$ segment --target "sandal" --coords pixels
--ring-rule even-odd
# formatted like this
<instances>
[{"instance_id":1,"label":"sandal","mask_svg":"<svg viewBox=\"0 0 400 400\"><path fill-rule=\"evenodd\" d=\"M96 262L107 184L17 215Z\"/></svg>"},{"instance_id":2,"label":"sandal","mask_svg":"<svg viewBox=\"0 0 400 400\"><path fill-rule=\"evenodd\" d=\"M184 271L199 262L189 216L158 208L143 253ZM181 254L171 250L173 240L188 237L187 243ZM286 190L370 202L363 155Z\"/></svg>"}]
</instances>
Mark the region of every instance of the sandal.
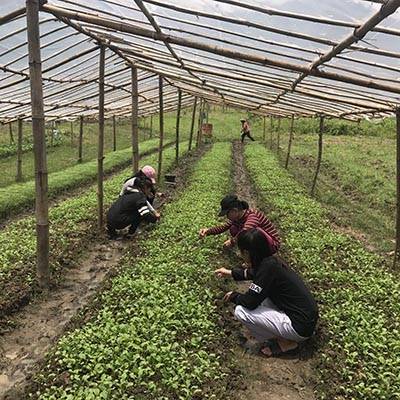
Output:
<instances>
[{"instance_id":1,"label":"sandal","mask_svg":"<svg viewBox=\"0 0 400 400\"><path fill-rule=\"evenodd\" d=\"M291 355L297 352L299 348L299 346L298 346L293 349L287 350L288 351L283 351L276 340L270 340L265 342L264 342L260 349L259 353L263 356L268 358L273 357L278 357L284 355ZM264 348L265 349L269 348L271 355L268 355L263 352Z\"/></svg>"}]
</instances>

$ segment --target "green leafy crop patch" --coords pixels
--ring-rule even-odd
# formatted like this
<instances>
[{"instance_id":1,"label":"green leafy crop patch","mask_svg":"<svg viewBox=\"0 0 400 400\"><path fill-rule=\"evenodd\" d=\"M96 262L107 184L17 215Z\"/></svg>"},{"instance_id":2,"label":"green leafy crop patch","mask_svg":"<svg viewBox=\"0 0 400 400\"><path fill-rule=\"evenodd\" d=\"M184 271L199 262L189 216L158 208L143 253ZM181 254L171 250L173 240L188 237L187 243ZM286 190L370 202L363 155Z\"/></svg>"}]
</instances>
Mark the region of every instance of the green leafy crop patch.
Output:
<instances>
[{"instance_id":1,"label":"green leafy crop patch","mask_svg":"<svg viewBox=\"0 0 400 400\"><path fill-rule=\"evenodd\" d=\"M138 237L139 255L129 252L121 262L121 273L113 279L110 289L101 294L100 308L87 323L62 338L49 358L48 362L37 378L38 390L31 396L42 400L61 399L221 399L226 388L226 370L221 361L223 356L220 344L224 339L224 333L217 325L218 313L214 304L215 298L210 282L213 277L211 264L220 251L214 237L202 242L198 238L198 228L215 222L219 199L228 190L230 182L231 153L229 143L215 145L194 167L185 190L176 200L165 206L161 222L143 238Z\"/></svg>"},{"instance_id":2,"label":"green leafy crop patch","mask_svg":"<svg viewBox=\"0 0 400 400\"><path fill-rule=\"evenodd\" d=\"M49 193L49 197L53 197L60 193L68 190L88 182L92 182L95 178L97 173L97 160L81 163L57 172L50 173L48 177ZM35 180L22 183L14 183L4 188L0 188L0 221L13 213L17 213L25 208L34 204L35 198ZM122 168L128 164L132 156L132 150L129 148L112 152L107 154L104 160L104 172L108 173L118 168ZM148 152L157 148L158 144L158 139L151 139L140 144L140 152Z\"/></svg>"},{"instance_id":3,"label":"green leafy crop patch","mask_svg":"<svg viewBox=\"0 0 400 400\"><path fill-rule=\"evenodd\" d=\"M22 298L29 297L34 286L35 276L36 248L36 240L35 219L31 217L26 217L9 224L0 232L0 317L17 308ZM79 256L89 240L96 234L97 203L96 186L92 185L84 193L68 199L50 208L49 212L50 228L50 266L54 277L58 277L64 266L73 263ZM125 178L131 175L131 169L128 168L104 182L105 209L118 195ZM164 149L163 168L165 171L172 166L175 160L175 148ZM156 165L157 161L157 154L142 158L140 163ZM181 154L186 153L187 143L183 142Z\"/></svg>"},{"instance_id":4,"label":"green leafy crop patch","mask_svg":"<svg viewBox=\"0 0 400 400\"><path fill-rule=\"evenodd\" d=\"M400 398L400 284L398 278L386 268L382 258L365 250L360 243L346 236L333 231L328 222L325 210L305 193L294 179L263 146L257 144L246 146L246 164L265 205L271 209L270 214L279 225L284 235L283 251L290 260L292 265L300 271L311 285L319 303L323 336L321 347L318 351L320 381L318 393L320 399L358 399L367 400Z\"/></svg>"}]
</instances>

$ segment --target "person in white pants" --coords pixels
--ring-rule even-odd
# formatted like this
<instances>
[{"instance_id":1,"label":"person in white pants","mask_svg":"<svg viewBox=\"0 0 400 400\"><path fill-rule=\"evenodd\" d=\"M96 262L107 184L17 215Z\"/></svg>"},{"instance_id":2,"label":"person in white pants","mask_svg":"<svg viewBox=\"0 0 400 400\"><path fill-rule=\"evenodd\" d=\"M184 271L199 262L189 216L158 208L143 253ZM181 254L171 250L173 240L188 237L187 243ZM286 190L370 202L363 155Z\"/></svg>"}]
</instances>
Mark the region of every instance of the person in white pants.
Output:
<instances>
[{"instance_id":1,"label":"person in white pants","mask_svg":"<svg viewBox=\"0 0 400 400\"><path fill-rule=\"evenodd\" d=\"M243 258L249 268L236 268L232 269L220 268L215 271L217 277L231 277L236 280L252 280L248 291L243 294L236 292L227 292L223 300L233 302L236 306L234 313L236 318L247 327L254 338L262 344L261 351L265 356L272 356L281 354L297 348L299 343L306 340L313 335L318 317L318 310L317 305L311 293L301 278L285 264L273 255L273 251L265 240L262 231L258 228L240 232L237 243Z\"/></svg>"}]
</instances>

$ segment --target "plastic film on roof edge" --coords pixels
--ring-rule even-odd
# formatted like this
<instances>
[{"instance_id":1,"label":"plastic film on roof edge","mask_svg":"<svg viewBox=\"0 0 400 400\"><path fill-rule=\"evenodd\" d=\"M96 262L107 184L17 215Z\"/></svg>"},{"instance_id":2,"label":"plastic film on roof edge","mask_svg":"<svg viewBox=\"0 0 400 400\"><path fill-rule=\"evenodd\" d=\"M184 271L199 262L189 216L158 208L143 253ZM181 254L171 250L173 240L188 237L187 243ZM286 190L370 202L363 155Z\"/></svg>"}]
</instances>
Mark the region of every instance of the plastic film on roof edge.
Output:
<instances>
[{"instance_id":1,"label":"plastic film on roof edge","mask_svg":"<svg viewBox=\"0 0 400 400\"><path fill-rule=\"evenodd\" d=\"M400 0L390 0L383 5L365 0L353 0L316 2L308 0L197 0L189 3L182 0L49 0L40 11L40 34L45 115L47 119L77 118L81 115L96 118L98 110L99 45L106 45L105 94L105 116L128 116L131 111L131 66L138 67L139 95L139 116L158 112L158 75L163 75L164 99L168 111L176 108L178 87L183 91L183 106L192 105L194 96L202 97L208 101L243 108L262 115L301 116L325 115L350 119L391 115L400 102ZM31 113L26 19L23 9L25 2L18 0L0 5L0 122L8 122L19 118L30 119ZM5 17L17 10L22 12L5 22Z\"/></svg>"}]
</instances>

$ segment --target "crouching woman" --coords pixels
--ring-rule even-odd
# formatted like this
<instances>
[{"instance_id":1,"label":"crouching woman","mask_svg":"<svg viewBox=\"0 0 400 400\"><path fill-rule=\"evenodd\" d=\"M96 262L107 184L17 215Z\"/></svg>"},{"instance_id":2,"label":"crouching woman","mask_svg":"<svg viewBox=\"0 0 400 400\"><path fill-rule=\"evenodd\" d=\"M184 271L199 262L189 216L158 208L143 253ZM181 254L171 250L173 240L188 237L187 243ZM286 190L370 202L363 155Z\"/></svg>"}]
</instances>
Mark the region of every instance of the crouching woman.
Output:
<instances>
[{"instance_id":1,"label":"crouching woman","mask_svg":"<svg viewBox=\"0 0 400 400\"><path fill-rule=\"evenodd\" d=\"M253 280L246 294L235 292L225 293L224 300L236 303L235 317L248 328L253 337L261 344L261 353L266 356L275 356L296 349L299 343L308 339L313 335L318 317L317 305L311 293L301 278L292 270L276 257L272 256L273 251L268 245L260 228L250 229L239 234L237 243L243 258L248 268L235 268L231 270L222 267L214 272L219 277L231 276L235 280Z\"/></svg>"}]
</instances>

